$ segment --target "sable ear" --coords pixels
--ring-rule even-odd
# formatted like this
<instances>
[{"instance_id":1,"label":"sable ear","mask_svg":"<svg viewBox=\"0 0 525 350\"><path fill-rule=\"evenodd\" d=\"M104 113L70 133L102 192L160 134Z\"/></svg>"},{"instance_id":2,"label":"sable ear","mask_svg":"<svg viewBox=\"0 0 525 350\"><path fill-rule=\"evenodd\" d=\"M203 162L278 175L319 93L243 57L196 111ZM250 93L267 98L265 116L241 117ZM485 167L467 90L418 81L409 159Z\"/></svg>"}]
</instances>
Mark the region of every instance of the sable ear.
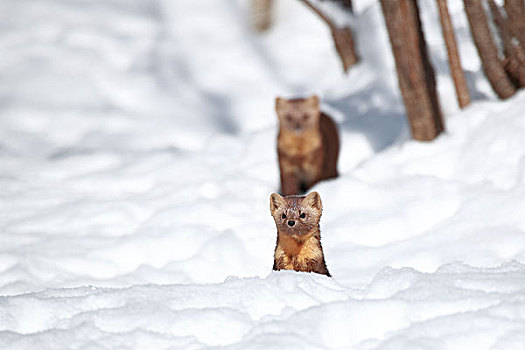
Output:
<instances>
[{"instance_id":1,"label":"sable ear","mask_svg":"<svg viewBox=\"0 0 525 350\"><path fill-rule=\"evenodd\" d=\"M275 109L278 113L280 111L278 110L282 107L284 100L283 102L283 98L279 97L278 96L275 100Z\"/></svg>"},{"instance_id":2,"label":"sable ear","mask_svg":"<svg viewBox=\"0 0 525 350\"><path fill-rule=\"evenodd\" d=\"M320 196L318 192L314 191L307 195L303 200L303 205L311 207L319 211L323 210L322 209L322 204Z\"/></svg>"},{"instance_id":3,"label":"sable ear","mask_svg":"<svg viewBox=\"0 0 525 350\"><path fill-rule=\"evenodd\" d=\"M286 203L285 202L284 198L279 195L280 194L272 193L270 197L270 209L272 214L278 209L284 207Z\"/></svg>"},{"instance_id":4,"label":"sable ear","mask_svg":"<svg viewBox=\"0 0 525 350\"><path fill-rule=\"evenodd\" d=\"M310 104L313 105L318 106L319 104L319 98L316 94L312 95L307 99Z\"/></svg>"}]
</instances>

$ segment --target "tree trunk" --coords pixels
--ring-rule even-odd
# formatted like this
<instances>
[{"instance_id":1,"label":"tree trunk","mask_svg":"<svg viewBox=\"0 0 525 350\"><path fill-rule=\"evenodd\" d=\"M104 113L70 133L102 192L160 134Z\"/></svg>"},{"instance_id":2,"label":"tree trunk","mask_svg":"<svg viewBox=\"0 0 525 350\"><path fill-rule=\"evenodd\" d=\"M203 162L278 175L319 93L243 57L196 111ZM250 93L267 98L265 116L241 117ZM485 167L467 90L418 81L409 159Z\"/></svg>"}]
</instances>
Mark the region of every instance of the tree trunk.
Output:
<instances>
[{"instance_id":1,"label":"tree trunk","mask_svg":"<svg viewBox=\"0 0 525 350\"><path fill-rule=\"evenodd\" d=\"M481 0L464 0L465 8L470 27L470 30L482 62L483 69L493 89L498 96L503 99L509 98L516 92L516 88L509 78L504 68L503 62L498 55L498 50L491 33L483 6Z\"/></svg>"},{"instance_id":2,"label":"tree trunk","mask_svg":"<svg viewBox=\"0 0 525 350\"><path fill-rule=\"evenodd\" d=\"M339 56L345 72L348 72L349 68L358 62L358 57L356 53L351 29L348 27L339 27L308 0L301 0L304 4L317 14L328 26L330 29L331 33L337 52Z\"/></svg>"},{"instance_id":3,"label":"tree trunk","mask_svg":"<svg viewBox=\"0 0 525 350\"><path fill-rule=\"evenodd\" d=\"M272 23L273 17L273 0L252 0L251 4L252 16L252 24L256 31L261 32L265 31L269 29Z\"/></svg>"},{"instance_id":4,"label":"tree trunk","mask_svg":"<svg viewBox=\"0 0 525 350\"><path fill-rule=\"evenodd\" d=\"M525 87L525 52L520 44L515 28L509 14L505 17L501 12L499 7L495 4L494 0L489 0L490 9L492 14L492 17L496 25L502 41L503 43L505 59L504 62L504 69L514 85L518 87ZM515 10L513 8L509 8L508 6L507 11Z\"/></svg>"},{"instance_id":5,"label":"tree trunk","mask_svg":"<svg viewBox=\"0 0 525 350\"><path fill-rule=\"evenodd\" d=\"M509 27L512 34L514 36L518 39L520 46L525 50L525 1L521 0L505 0L504 7L509 23Z\"/></svg>"},{"instance_id":6,"label":"tree trunk","mask_svg":"<svg viewBox=\"0 0 525 350\"><path fill-rule=\"evenodd\" d=\"M462 69L456 41L447 5L447 0L437 0L437 4L439 9L441 27L447 50L451 75L455 85L456 94L460 108L463 108L470 103L470 96L464 73Z\"/></svg>"},{"instance_id":7,"label":"tree trunk","mask_svg":"<svg viewBox=\"0 0 525 350\"><path fill-rule=\"evenodd\" d=\"M380 0L395 60L398 79L413 137L417 140L424 141L430 141L437 137L444 129L442 117L436 92L436 85L434 72L429 60L426 48L426 44L421 26L417 1L413 0Z\"/></svg>"},{"instance_id":8,"label":"tree trunk","mask_svg":"<svg viewBox=\"0 0 525 350\"><path fill-rule=\"evenodd\" d=\"M356 54L353 39L352 32L349 27L332 27L331 30L332 37L337 51L343 66L343 69L346 74L351 67L358 62L358 57Z\"/></svg>"},{"instance_id":9,"label":"tree trunk","mask_svg":"<svg viewBox=\"0 0 525 350\"><path fill-rule=\"evenodd\" d=\"M494 0L488 0L490 9L494 23L495 23L498 30L499 35L503 44L504 52L503 50L505 56L509 56L513 50L512 39L512 35L510 32L507 21L505 19L499 8L495 3Z\"/></svg>"}]
</instances>

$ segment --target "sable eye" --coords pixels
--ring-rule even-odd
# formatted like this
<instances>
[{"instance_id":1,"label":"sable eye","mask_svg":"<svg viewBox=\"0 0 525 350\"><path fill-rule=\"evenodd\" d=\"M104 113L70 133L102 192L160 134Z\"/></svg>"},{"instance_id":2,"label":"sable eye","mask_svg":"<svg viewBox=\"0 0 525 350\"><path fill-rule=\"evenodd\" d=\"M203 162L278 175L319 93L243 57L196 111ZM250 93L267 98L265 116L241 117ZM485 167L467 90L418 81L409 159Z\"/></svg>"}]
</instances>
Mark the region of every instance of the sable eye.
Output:
<instances>
[{"instance_id":1,"label":"sable eye","mask_svg":"<svg viewBox=\"0 0 525 350\"><path fill-rule=\"evenodd\" d=\"M289 123L292 119L291 115L287 114L289 115L285 115L287 116L285 117L288 122L289 120Z\"/></svg>"},{"instance_id":2,"label":"sable eye","mask_svg":"<svg viewBox=\"0 0 525 350\"><path fill-rule=\"evenodd\" d=\"M309 118L308 114L303 114L302 118L303 118L304 121L307 121Z\"/></svg>"},{"instance_id":3,"label":"sable eye","mask_svg":"<svg viewBox=\"0 0 525 350\"><path fill-rule=\"evenodd\" d=\"M300 215L301 216L299 217L304 219L306 216L306 214L305 213L301 213Z\"/></svg>"},{"instance_id":4,"label":"sable eye","mask_svg":"<svg viewBox=\"0 0 525 350\"><path fill-rule=\"evenodd\" d=\"M281 217L283 218L281 219L286 219L287 215L286 217L286 214L283 213Z\"/></svg>"}]
</instances>

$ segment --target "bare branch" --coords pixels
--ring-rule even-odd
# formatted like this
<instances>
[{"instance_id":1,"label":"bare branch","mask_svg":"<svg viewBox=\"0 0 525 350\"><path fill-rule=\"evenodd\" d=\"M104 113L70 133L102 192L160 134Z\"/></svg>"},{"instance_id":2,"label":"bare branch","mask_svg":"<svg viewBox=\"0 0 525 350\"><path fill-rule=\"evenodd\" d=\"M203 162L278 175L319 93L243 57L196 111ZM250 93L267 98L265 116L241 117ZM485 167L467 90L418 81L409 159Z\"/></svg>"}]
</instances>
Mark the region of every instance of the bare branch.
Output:
<instances>
[{"instance_id":1,"label":"bare branch","mask_svg":"<svg viewBox=\"0 0 525 350\"><path fill-rule=\"evenodd\" d=\"M462 69L455 36L449 13L446 0L437 0L437 4L439 9L440 19L443 34L447 50L451 75L454 81L456 94L460 108L463 108L470 103L470 96L463 69Z\"/></svg>"}]
</instances>

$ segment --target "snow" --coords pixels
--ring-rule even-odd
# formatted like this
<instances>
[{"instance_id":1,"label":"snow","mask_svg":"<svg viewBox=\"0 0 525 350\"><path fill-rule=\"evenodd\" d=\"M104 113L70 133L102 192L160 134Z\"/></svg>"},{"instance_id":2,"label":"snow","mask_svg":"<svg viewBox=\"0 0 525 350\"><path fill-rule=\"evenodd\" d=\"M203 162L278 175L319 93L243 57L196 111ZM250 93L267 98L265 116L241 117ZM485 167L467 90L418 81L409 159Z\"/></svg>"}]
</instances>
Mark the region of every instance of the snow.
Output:
<instances>
[{"instance_id":1,"label":"snow","mask_svg":"<svg viewBox=\"0 0 525 350\"><path fill-rule=\"evenodd\" d=\"M105 0L5 0L0 3L0 305L0 349L113 349L117 348L192 349L219 347L230 349L349 349L516 349L525 346L525 195L524 92L504 102L497 101L482 73L460 2L450 2L450 10L474 103L463 111L457 109L433 0L421 1L423 23L437 76L447 132L430 144L410 141L379 4L374 1L356 1L356 14L351 20L362 62L343 76L325 25L297 1L278 1L276 25L265 35L250 32L247 0ZM269 195L279 187L275 143L277 120L272 106L275 96L294 96L318 92L325 107L339 124L342 140L339 178L316 185L324 206L321 228L326 261L333 277L289 271L271 272L276 233L269 211ZM323 6L332 14L344 21L336 6Z\"/></svg>"}]
</instances>

